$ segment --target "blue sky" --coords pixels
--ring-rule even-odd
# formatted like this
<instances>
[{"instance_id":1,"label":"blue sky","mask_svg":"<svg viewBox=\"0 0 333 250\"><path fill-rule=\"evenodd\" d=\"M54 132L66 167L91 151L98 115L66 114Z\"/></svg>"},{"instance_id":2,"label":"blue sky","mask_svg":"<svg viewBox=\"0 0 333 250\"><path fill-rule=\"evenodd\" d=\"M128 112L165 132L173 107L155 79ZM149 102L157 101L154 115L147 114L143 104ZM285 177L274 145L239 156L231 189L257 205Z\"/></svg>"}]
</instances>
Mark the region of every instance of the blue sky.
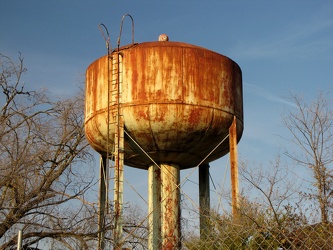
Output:
<instances>
[{"instance_id":1,"label":"blue sky","mask_svg":"<svg viewBox=\"0 0 333 250\"><path fill-rule=\"evenodd\" d=\"M220 0L198 1L193 0L147 1L122 0L118 1L59 0L55 1L35 0L0 0L0 52L13 58L18 57L18 50L22 53L28 71L24 79L29 89L44 87L57 96L66 95L74 92L78 83L82 82L84 73L89 64L106 53L105 43L98 28L99 23L104 23L110 31L112 46L116 46L121 17L127 13L131 14L135 23L135 42L156 41L160 33L167 33L171 40L195 44L228 56L239 64L243 73L244 116L244 132L239 147L240 158L263 163L275 158L284 143L280 136L286 135L281 123L281 114L285 108L293 108L285 99L290 91L303 94L309 98L314 97L317 91L332 92L333 70L333 1L329 0L314 1L304 0L275 1L261 0L240 0L230 1ZM228 186L228 156L212 163L211 168L214 184L222 186L225 181ZM145 196L146 174L143 170L127 169L125 174L131 184L136 184L135 189ZM129 20L125 20L121 44L131 43L131 29ZM197 183L197 173L193 172L188 179ZM138 172L143 177L132 181L131 176L137 176Z\"/></svg>"}]
</instances>

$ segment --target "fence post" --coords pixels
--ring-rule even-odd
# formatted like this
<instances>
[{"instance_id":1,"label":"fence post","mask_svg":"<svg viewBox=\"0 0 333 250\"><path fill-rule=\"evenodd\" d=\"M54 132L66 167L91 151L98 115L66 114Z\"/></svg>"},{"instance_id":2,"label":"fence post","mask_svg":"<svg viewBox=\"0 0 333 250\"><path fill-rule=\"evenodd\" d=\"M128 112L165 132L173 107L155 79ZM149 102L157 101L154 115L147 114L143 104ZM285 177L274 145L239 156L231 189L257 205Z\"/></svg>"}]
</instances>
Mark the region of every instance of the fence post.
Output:
<instances>
[{"instance_id":1,"label":"fence post","mask_svg":"<svg viewBox=\"0 0 333 250\"><path fill-rule=\"evenodd\" d=\"M22 230L19 230L18 233L17 250L21 250L22 248Z\"/></svg>"}]
</instances>

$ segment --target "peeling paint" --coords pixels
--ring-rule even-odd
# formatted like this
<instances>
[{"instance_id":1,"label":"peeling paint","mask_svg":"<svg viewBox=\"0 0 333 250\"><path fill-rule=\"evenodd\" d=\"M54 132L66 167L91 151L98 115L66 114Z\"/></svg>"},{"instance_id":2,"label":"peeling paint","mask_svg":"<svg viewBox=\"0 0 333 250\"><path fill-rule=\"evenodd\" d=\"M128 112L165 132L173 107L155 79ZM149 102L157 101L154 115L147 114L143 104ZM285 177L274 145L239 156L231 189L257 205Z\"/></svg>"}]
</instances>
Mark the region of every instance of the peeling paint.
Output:
<instances>
[{"instance_id":1,"label":"peeling paint","mask_svg":"<svg viewBox=\"0 0 333 250\"><path fill-rule=\"evenodd\" d=\"M235 115L237 119L237 138L240 140L243 130L242 75L239 66L229 58L209 50L189 44L177 42L146 42L122 50L122 104L125 126L128 132L137 142L143 148L152 155L157 163L164 163L177 164L182 169L196 166L228 133L228 129ZM105 154L108 134L107 127L108 80L112 79L112 75L108 70L109 65L108 56L104 56L92 63L87 69L86 76L85 130L88 141L95 150ZM125 164L129 166L146 169L151 162L136 152L125 141ZM226 140L205 162L209 162L221 157L228 152L229 144ZM111 112L117 108L115 104L109 103ZM113 137L114 126L111 120L111 141Z\"/></svg>"}]
</instances>

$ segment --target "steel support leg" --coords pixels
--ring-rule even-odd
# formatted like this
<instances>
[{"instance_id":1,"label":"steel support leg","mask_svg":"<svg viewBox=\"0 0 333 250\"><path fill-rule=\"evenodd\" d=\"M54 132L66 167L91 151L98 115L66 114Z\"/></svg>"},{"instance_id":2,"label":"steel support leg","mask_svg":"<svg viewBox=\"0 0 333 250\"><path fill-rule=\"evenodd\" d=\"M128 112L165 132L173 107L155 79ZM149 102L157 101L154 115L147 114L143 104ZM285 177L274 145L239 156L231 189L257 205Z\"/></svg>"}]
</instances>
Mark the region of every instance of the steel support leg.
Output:
<instances>
[{"instance_id":1,"label":"steel support leg","mask_svg":"<svg viewBox=\"0 0 333 250\"><path fill-rule=\"evenodd\" d=\"M162 249L166 250L168 249L172 250L176 249L180 249L180 192L179 188L180 176L180 170L179 166L162 164L161 167L161 180L162 184L161 193L161 215L162 227L161 231L162 237Z\"/></svg>"},{"instance_id":2,"label":"steel support leg","mask_svg":"<svg viewBox=\"0 0 333 250\"><path fill-rule=\"evenodd\" d=\"M232 205L232 212L234 219L238 218L239 202L239 194L238 173L238 161L237 140L237 133L236 122L236 118L235 116L232 124L229 129L229 133L230 161L231 183Z\"/></svg>"},{"instance_id":3,"label":"steel support leg","mask_svg":"<svg viewBox=\"0 0 333 250\"><path fill-rule=\"evenodd\" d=\"M148 239L148 249L151 250L160 249L161 243L161 175L160 168L154 164L148 167L148 224L149 224L148 228L149 232Z\"/></svg>"},{"instance_id":4,"label":"steel support leg","mask_svg":"<svg viewBox=\"0 0 333 250\"><path fill-rule=\"evenodd\" d=\"M209 225L210 203L210 191L209 172L209 168L210 168L209 164L203 164L199 166L199 195L200 217L200 238L203 239L207 238L207 237L209 233Z\"/></svg>"},{"instance_id":5,"label":"steel support leg","mask_svg":"<svg viewBox=\"0 0 333 250\"><path fill-rule=\"evenodd\" d=\"M104 250L105 248L105 220L107 207L108 183L108 170L107 161L106 157L100 156L100 172L99 193L99 203L98 224L98 250Z\"/></svg>"}]
</instances>

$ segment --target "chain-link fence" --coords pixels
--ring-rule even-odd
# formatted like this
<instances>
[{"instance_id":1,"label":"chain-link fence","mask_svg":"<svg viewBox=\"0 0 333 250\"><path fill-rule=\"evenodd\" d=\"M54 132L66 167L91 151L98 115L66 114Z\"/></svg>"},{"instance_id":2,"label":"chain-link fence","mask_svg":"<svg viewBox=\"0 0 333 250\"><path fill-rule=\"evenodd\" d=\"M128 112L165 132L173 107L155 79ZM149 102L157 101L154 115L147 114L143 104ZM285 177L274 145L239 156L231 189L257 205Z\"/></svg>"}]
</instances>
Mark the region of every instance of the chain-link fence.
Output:
<instances>
[{"instance_id":1,"label":"chain-link fence","mask_svg":"<svg viewBox=\"0 0 333 250\"><path fill-rule=\"evenodd\" d=\"M227 213L223 214L212 211L210 211L210 215L205 218L205 224L204 228L200 227L199 223L190 223L194 221L199 222L200 213L194 214L194 218L182 219L181 234L179 245L175 247L173 239L170 240L170 244L163 243L164 249L161 245L152 247L155 249L160 249L213 250L236 250L240 249L253 250L265 249L278 250L287 249L292 250L296 249L307 250L329 250L333 249L333 225L321 223L310 223L308 218L289 213L280 214L272 217L268 210L265 215L261 211L257 213L247 207L244 213L244 206L237 217ZM140 227L134 228L135 221L131 226L125 229L125 233L126 243L123 244L122 249L148 249L148 226L141 225Z\"/></svg>"},{"instance_id":2,"label":"chain-link fence","mask_svg":"<svg viewBox=\"0 0 333 250\"><path fill-rule=\"evenodd\" d=\"M181 195L176 204L170 208L171 212L177 220L179 213L181 214L179 229L177 223L171 225L177 227L170 235L166 236L167 230L160 217L165 217L162 207L167 205L162 199L155 204L153 211L158 210L158 235L152 247L150 239L155 232L152 228L156 228L150 220L152 210L147 210L147 206L140 207L125 206L123 222L123 235L121 239L121 248L116 248L116 243L113 237L114 216L110 215L108 223L109 227L106 231L106 249L186 249L190 250L203 249L270 249L274 250L289 249L313 249L333 249L333 224L331 224L331 206L327 207L325 217L319 202L312 197L304 194L298 185L289 185L285 175L290 173L274 163L275 168L269 173L257 171L249 168L244 175L251 184L250 187L244 185L243 191L237 196L239 200L237 209L231 209L232 199L230 190L219 190L214 186L216 197L211 207L209 199L192 198L186 191L190 190L193 197L197 196L199 184L193 181L188 181L189 187L177 186ZM180 212L175 212L181 204ZM207 207L207 211L203 211L202 207ZM290 180L292 184L297 180Z\"/></svg>"},{"instance_id":3,"label":"chain-link fence","mask_svg":"<svg viewBox=\"0 0 333 250\"><path fill-rule=\"evenodd\" d=\"M309 249L314 250L318 249L325 250L333 249L333 228L331 224L303 224L295 221L295 223L281 223L281 226L277 223L267 223L263 222L259 224L256 220L257 218L253 218L243 215L238 218L233 220L230 218L215 215L210 218L208 229L201 233L201 235L190 233L183 238L182 243L182 249L189 249L193 250L200 249L249 249L253 250L266 249L278 250L287 249Z\"/></svg>"}]
</instances>

